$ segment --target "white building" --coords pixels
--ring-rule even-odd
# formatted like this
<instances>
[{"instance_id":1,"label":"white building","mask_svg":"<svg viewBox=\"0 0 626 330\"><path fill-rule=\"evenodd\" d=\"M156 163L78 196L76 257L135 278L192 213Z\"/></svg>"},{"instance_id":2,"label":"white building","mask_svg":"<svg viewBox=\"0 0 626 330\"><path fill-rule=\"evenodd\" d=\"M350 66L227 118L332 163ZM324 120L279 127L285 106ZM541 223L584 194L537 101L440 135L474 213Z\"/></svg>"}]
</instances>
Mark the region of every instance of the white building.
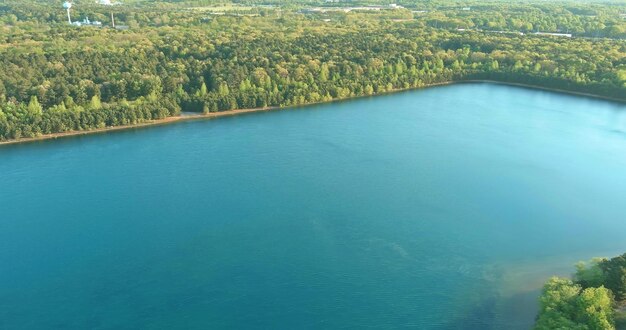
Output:
<instances>
[{"instance_id":1,"label":"white building","mask_svg":"<svg viewBox=\"0 0 626 330\"><path fill-rule=\"evenodd\" d=\"M572 34L562 33L556 33L538 32L533 33L536 35L551 36L567 37L570 38L572 37Z\"/></svg>"},{"instance_id":2,"label":"white building","mask_svg":"<svg viewBox=\"0 0 626 330\"><path fill-rule=\"evenodd\" d=\"M103 24L99 21L90 21L88 17L85 17L82 22L76 21L71 24L78 26L90 26L101 27L102 25Z\"/></svg>"}]
</instances>

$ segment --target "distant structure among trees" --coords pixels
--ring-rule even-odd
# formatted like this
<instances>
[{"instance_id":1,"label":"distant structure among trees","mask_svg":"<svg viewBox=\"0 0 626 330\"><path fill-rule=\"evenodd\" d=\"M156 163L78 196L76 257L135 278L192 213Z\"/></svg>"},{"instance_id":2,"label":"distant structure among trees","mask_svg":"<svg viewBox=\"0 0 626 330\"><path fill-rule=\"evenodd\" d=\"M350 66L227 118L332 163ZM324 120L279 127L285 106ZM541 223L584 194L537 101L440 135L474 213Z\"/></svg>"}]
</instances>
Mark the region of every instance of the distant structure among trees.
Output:
<instances>
[{"instance_id":1,"label":"distant structure among trees","mask_svg":"<svg viewBox=\"0 0 626 330\"><path fill-rule=\"evenodd\" d=\"M68 1L65 1L63 4L63 8L66 9L67 13L68 23L71 24L72 24L70 12L71 6L72 8L72 3Z\"/></svg>"}]
</instances>

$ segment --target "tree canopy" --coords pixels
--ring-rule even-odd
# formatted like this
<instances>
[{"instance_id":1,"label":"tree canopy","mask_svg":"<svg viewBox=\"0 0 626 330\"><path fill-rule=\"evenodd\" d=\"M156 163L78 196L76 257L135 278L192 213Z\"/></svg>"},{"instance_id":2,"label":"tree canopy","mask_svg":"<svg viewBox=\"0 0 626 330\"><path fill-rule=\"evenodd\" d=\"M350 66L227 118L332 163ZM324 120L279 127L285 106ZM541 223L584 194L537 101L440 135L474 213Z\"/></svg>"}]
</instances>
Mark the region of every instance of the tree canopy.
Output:
<instances>
[{"instance_id":1,"label":"tree canopy","mask_svg":"<svg viewBox=\"0 0 626 330\"><path fill-rule=\"evenodd\" d=\"M626 42L621 35L588 30L594 24L621 30L620 9L612 3L537 3L493 1L466 2L470 9L446 1L398 2L403 8L390 9L385 1L380 10L369 10L372 1L337 2L303 1L260 2L251 0L222 4L206 1L161 2L133 1L117 6L103 6L87 2L77 2L72 13L76 20L88 16L103 23L104 28L68 25L63 9L44 1L22 2L7 1L0 5L0 78L0 141L53 133L130 124L177 115L181 112L211 112L247 108L297 105L374 94L447 82L471 80L492 80L527 84L626 100ZM529 31L564 32L564 28L579 31L573 38L529 34L503 33L509 31ZM111 13L119 28L111 28Z\"/></svg>"},{"instance_id":2,"label":"tree canopy","mask_svg":"<svg viewBox=\"0 0 626 330\"><path fill-rule=\"evenodd\" d=\"M626 254L609 259L605 258L594 258L588 263L581 262L576 265L577 269L573 280L563 278L553 277L544 285L540 299L540 309L535 326L536 330L553 329L575 329L588 330L615 329L616 316L615 307L626 300ZM618 317L623 318L623 314Z\"/></svg>"}]
</instances>

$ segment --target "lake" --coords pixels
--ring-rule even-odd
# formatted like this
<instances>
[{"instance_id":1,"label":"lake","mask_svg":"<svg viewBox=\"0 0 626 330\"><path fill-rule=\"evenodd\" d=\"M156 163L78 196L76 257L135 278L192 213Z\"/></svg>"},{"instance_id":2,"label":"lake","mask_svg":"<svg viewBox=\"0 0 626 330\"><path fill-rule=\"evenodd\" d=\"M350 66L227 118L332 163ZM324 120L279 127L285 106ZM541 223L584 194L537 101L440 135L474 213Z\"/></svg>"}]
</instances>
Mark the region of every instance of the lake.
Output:
<instances>
[{"instance_id":1,"label":"lake","mask_svg":"<svg viewBox=\"0 0 626 330\"><path fill-rule=\"evenodd\" d=\"M86 329L331 328L528 329L534 321L538 288L551 275L572 273L576 261L596 256L611 256L626 252L626 106L596 99L500 85L476 83L447 86L313 106L25 144L0 147L0 329Z\"/></svg>"}]
</instances>

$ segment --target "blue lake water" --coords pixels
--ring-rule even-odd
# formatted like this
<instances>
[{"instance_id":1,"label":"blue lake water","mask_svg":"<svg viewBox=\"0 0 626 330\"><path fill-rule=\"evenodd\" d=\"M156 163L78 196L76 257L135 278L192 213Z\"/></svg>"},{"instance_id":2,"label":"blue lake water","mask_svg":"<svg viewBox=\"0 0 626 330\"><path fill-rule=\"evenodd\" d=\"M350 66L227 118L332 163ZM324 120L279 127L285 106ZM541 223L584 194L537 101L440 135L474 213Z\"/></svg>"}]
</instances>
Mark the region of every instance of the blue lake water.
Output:
<instances>
[{"instance_id":1,"label":"blue lake water","mask_svg":"<svg viewBox=\"0 0 626 330\"><path fill-rule=\"evenodd\" d=\"M411 327L422 329L528 329L536 310L536 290L551 273L567 274L576 260L626 252L626 106L600 100L491 84L462 84L308 107L4 147L0 148L0 329L33 329L388 328Z\"/></svg>"}]
</instances>

